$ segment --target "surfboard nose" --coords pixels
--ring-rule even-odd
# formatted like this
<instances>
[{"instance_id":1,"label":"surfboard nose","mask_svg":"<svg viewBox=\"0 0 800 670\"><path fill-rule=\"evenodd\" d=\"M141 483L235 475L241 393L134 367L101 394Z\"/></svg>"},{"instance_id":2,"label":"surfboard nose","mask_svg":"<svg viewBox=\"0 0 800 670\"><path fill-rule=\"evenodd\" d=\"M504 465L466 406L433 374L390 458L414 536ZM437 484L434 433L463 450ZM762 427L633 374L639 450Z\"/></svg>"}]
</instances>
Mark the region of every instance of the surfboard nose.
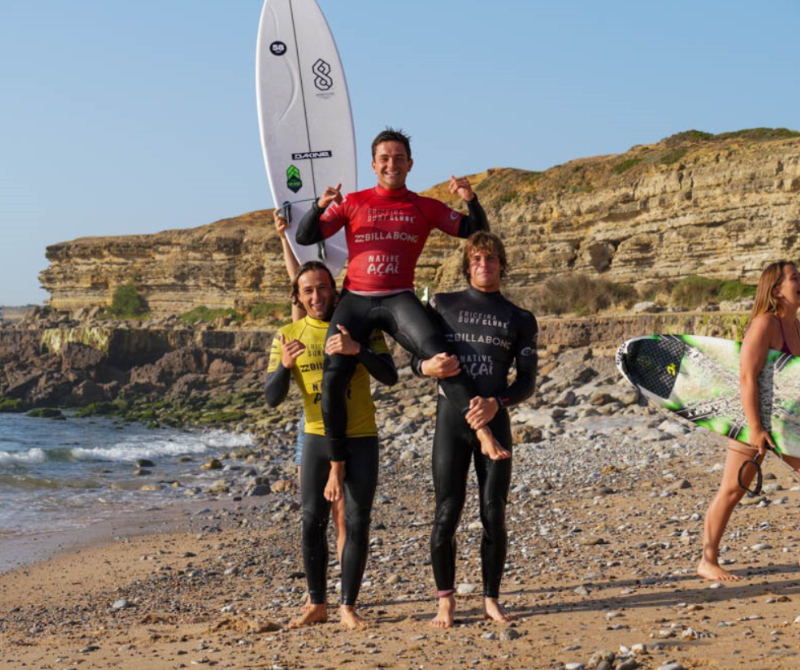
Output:
<instances>
[{"instance_id":1,"label":"surfboard nose","mask_svg":"<svg viewBox=\"0 0 800 670\"><path fill-rule=\"evenodd\" d=\"M615 356L615 363L617 368L622 375L631 385L635 385L631 380L630 376L627 369L627 348L628 342L624 342L618 349Z\"/></svg>"}]
</instances>

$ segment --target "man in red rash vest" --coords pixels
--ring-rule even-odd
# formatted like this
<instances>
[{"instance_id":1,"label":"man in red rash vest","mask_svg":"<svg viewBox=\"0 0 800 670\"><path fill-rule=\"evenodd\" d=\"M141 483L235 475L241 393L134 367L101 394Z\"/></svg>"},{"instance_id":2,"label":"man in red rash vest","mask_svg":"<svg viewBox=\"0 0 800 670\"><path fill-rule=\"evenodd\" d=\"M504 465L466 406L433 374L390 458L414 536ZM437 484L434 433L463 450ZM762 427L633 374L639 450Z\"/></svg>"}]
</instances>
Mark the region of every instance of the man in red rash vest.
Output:
<instances>
[{"instance_id":1,"label":"man in red rash vest","mask_svg":"<svg viewBox=\"0 0 800 670\"><path fill-rule=\"evenodd\" d=\"M372 143L372 166L378 181L378 186L342 197L340 185L328 187L299 224L295 239L302 245L311 245L328 238L344 227L349 251L349 263L343 291L330 323L328 337L338 334L338 325L344 325L356 341L365 342L372 330L378 328L388 333L406 349L422 359L437 357L458 374L442 381L442 390L464 416L480 441L482 452L494 461L508 458L511 454L497 442L486 424L490 400L479 396L471 379L459 369L458 359L450 352L440 328L432 319L414 293L414 273L419 255L430 232L436 227L447 234L465 238L476 231L490 229L485 213L466 178L450 177L450 191L458 194L466 201L469 213L464 216L436 200L417 195L406 188L406 176L413 166L409 137L388 127ZM334 355L326 358L322 389L322 415L334 462L343 461L346 424L345 393L354 368L348 356Z\"/></svg>"}]
</instances>

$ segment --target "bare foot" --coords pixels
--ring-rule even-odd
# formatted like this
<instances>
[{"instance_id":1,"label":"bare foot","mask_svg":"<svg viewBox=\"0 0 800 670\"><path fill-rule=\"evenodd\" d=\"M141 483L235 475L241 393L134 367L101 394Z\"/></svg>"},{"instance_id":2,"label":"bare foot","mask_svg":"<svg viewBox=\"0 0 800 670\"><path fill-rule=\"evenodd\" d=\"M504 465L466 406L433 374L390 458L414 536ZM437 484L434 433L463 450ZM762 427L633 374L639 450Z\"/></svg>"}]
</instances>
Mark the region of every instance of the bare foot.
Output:
<instances>
[{"instance_id":1,"label":"bare foot","mask_svg":"<svg viewBox=\"0 0 800 670\"><path fill-rule=\"evenodd\" d=\"M494 437L490 430L484 427L475 432L481 444L481 453L494 461L506 459L511 457L511 453L500 445Z\"/></svg>"},{"instance_id":2,"label":"bare foot","mask_svg":"<svg viewBox=\"0 0 800 670\"><path fill-rule=\"evenodd\" d=\"M430 623L431 626L438 628L452 628L454 621L455 607L456 607L454 595L438 598L438 611L436 616Z\"/></svg>"},{"instance_id":3,"label":"bare foot","mask_svg":"<svg viewBox=\"0 0 800 670\"><path fill-rule=\"evenodd\" d=\"M305 626L318 623L325 623L327 620L327 605L319 605L311 604L308 608L304 610L301 616L289 623L287 627L289 629Z\"/></svg>"},{"instance_id":4,"label":"bare foot","mask_svg":"<svg viewBox=\"0 0 800 670\"><path fill-rule=\"evenodd\" d=\"M341 620L343 625L352 630L368 628L368 623L358 614L353 606L342 605L340 608Z\"/></svg>"},{"instance_id":5,"label":"bare foot","mask_svg":"<svg viewBox=\"0 0 800 670\"><path fill-rule=\"evenodd\" d=\"M718 562L713 563L705 559L702 559L698 566L697 571L698 575L712 581L737 581L741 578L731 573L719 566Z\"/></svg>"},{"instance_id":6,"label":"bare foot","mask_svg":"<svg viewBox=\"0 0 800 670\"><path fill-rule=\"evenodd\" d=\"M305 602L301 608L301 612L305 612L311 609L313 605L312 605L310 597L310 594L307 594L307 597Z\"/></svg>"},{"instance_id":7,"label":"bare foot","mask_svg":"<svg viewBox=\"0 0 800 670\"><path fill-rule=\"evenodd\" d=\"M484 600L485 618L501 623L508 623L517 619L517 616L509 612L499 603L497 599L487 597Z\"/></svg>"}]
</instances>

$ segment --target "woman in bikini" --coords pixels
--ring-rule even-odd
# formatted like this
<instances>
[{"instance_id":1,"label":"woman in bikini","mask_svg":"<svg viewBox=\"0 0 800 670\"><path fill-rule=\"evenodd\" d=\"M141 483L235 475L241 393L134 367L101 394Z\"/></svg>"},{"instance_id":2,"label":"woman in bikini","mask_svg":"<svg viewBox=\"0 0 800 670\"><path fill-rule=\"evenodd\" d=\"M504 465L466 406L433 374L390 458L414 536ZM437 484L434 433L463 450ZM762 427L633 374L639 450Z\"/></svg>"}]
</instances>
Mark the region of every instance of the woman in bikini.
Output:
<instances>
[{"instance_id":1,"label":"woman in bikini","mask_svg":"<svg viewBox=\"0 0 800 670\"><path fill-rule=\"evenodd\" d=\"M718 553L721 540L732 511L743 496L755 473L755 468L745 468L739 481L740 470L745 463L753 459L753 449L757 449L759 464L769 448L774 447L772 437L762 424L759 414L759 399L758 378L770 348L800 357L800 330L797 319L797 313L800 306L800 273L793 262L780 261L771 264L763 271L758 284L754 305L740 355L740 385L743 407L750 431L750 446L733 440L728 441L724 470L720 486L706 513L704 528L703 555L697 570L700 576L713 581L734 581L740 578L719 566ZM781 456L791 467L800 473L800 458Z\"/></svg>"}]
</instances>

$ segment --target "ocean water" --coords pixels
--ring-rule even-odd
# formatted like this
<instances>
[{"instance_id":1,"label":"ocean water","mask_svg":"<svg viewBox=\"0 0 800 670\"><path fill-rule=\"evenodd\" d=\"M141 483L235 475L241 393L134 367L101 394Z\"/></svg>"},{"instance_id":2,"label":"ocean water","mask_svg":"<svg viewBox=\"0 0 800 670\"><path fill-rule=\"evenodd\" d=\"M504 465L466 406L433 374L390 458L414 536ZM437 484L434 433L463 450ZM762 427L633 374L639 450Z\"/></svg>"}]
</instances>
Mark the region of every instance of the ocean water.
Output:
<instances>
[{"instance_id":1,"label":"ocean water","mask_svg":"<svg viewBox=\"0 0 800 670\"><path fill-rule=\"evenodd\" d=\"M101 519L189 497L186 492L220 478L218 471L201 472L200 466L208 459L234 447L252 445L252 436L215 430L149 429L143 425L106 418L69 418L65 421L34 418L16 414L0 414L0 553L3 540L26 534L82 528ZM148 459L155 464L145 476L135 476L137 459ZM157 487L156 491L142 491L143 484Z\"/></svg>"}]
</instances>

